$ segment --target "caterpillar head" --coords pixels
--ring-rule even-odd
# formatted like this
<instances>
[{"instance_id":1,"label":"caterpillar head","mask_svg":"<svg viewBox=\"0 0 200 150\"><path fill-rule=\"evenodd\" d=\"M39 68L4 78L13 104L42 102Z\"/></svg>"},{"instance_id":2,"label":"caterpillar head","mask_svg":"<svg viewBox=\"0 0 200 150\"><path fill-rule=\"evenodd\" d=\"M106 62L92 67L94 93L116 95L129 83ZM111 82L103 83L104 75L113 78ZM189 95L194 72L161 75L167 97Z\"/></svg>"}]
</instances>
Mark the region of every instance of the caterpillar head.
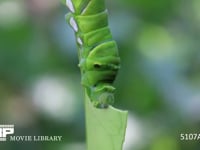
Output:
<instances>
[{"instance_id":1,"label":"caterpillar head","mask_svg":"<svg viewBox=\"0 0 200 150\"><path fill-rule=\"evenodd\" d=\"M108 84L104 84L106 83L102 84L98 84L97 86L93 87L91 94L91 97L93 105L98 108L107 108L108 106L113 104L114 102L114 92L115 88L112 86Z\"/></svg>"}]
</instances>

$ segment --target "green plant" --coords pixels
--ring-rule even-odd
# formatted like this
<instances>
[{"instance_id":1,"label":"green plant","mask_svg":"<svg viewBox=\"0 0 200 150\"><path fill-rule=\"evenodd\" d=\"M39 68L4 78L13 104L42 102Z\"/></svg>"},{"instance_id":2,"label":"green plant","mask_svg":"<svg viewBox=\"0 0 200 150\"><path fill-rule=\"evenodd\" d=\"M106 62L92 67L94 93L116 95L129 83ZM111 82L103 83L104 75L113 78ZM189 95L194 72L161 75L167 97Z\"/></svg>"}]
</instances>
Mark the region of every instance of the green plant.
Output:
<instances>
[{"instance_id":1,"label":"green plant","mask_svg":"<svg viewBox=\"0 0 200 150\"><path fill-rule=\"evenodd\" d=\"M114 90L113 83L117 74L120 64L120 59L118 54L118 50L116 42L112 39L112 35L108 26L108 14L106 9L104 0L66 0L66 3L71 12L67 14L66 18L68 22L75 32L76 39L79 52L79 66L81 70L82 80L81 80L85 90L86 123L87 133L87 142L88 150L96 150L100 149L107 150L121 150L124 138L126 126L127 118L127 112L114 109L111 105L114 101Z\"/></svg>"}]
</instances>

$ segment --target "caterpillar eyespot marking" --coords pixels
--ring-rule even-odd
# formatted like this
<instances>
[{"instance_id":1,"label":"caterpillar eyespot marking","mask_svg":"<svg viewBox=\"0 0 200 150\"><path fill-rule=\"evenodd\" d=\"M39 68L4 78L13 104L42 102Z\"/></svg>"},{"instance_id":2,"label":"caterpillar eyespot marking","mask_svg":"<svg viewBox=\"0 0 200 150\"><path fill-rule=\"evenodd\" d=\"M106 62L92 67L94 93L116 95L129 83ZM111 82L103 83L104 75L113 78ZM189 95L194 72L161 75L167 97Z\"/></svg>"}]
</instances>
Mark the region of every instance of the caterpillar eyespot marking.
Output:
<instances>
[{"instance_id":1,"label":"caterpillar eyespot marking","mask_svg":"<svg viewBox=\"0 0 200 150\"><path fill-rule=\"evenodd\" d=\"M98 108L106 108L114 103L114 93L115 89L113 83L116 77L118 71L120 67L120 60L118 52L118 48L116 42L112 39L112 35L108 26L108 13L106 9L105 10L105 5L104 0L87 0L83 1L77 0L67 0L66 3L69 8L70 12L67 16L67 20L75 32L77 42L79 49L79 66L81 70L82 76L81 83L85 88L90 99L94 106Z\"/></svg>"}]
</instances>

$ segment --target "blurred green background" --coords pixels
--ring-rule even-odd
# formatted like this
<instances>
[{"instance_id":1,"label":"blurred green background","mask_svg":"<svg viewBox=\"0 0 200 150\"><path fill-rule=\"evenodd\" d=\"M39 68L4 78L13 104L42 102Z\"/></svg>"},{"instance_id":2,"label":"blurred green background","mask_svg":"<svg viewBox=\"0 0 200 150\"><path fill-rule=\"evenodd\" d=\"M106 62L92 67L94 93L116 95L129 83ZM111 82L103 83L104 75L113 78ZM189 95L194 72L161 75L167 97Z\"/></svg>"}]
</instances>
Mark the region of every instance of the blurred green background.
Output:
<instances>
[{"instance_id":1,"label":"blurred green background","mask_svg":"<svg viewBox=\"0 0 200 150\"><path fill-rule=\"evenodd\" d=\"M200 146L199 141L180 141L180 133L200 133L200 25L200 0L156 0L152 1L146 0L107 0L107 7L109 11L109 20L114 39L117 41L121 58L121 67L115 83L116 89L116 96L115 107L129 110L129 115L126 139L124 146L124 150L199 150ZM15 124L15 135L59 135L63 136L62 142L0 142L0 150L86 150L85 145L85 133L84 110L83 96L82 89L80 85L80 74L78 66L77 68L78 60L77 51L73 32L65 22L65 15L68 11L66 7L58 0L0 0L0 124Z\"/></svg>"}]
</instances>

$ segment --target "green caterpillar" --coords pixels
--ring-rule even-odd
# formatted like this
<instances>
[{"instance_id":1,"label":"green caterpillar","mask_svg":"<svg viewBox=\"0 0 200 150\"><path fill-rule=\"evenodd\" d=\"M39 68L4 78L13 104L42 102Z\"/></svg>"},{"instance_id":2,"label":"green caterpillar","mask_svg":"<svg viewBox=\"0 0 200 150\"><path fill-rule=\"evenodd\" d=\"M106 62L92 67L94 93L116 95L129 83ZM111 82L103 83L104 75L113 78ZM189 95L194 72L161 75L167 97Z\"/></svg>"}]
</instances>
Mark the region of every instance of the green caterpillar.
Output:
<instances>
[{"instance_id":1,"label":"green caterpillar","mask_svg":"<svg viewBox=\"0 0 200 150\"><path fill-rule=\"evenodd\" d=\"M79 50L79 66L81 69L82 77L81 81L82 85L86 88L87 93L91 100L94 106L98 108L106 108L110 105L114 103L114 92L115 88L113 87L113 83L117 74L118 70L120 67L120 59L118 54L118 50L116 42L112 39L112 35L108 26L108 14L106 9L104 0L66 0L66 4L71 12L66 15L67 21L73 29L75 33L77 43Z\"/></svg>"}]
</instances>

